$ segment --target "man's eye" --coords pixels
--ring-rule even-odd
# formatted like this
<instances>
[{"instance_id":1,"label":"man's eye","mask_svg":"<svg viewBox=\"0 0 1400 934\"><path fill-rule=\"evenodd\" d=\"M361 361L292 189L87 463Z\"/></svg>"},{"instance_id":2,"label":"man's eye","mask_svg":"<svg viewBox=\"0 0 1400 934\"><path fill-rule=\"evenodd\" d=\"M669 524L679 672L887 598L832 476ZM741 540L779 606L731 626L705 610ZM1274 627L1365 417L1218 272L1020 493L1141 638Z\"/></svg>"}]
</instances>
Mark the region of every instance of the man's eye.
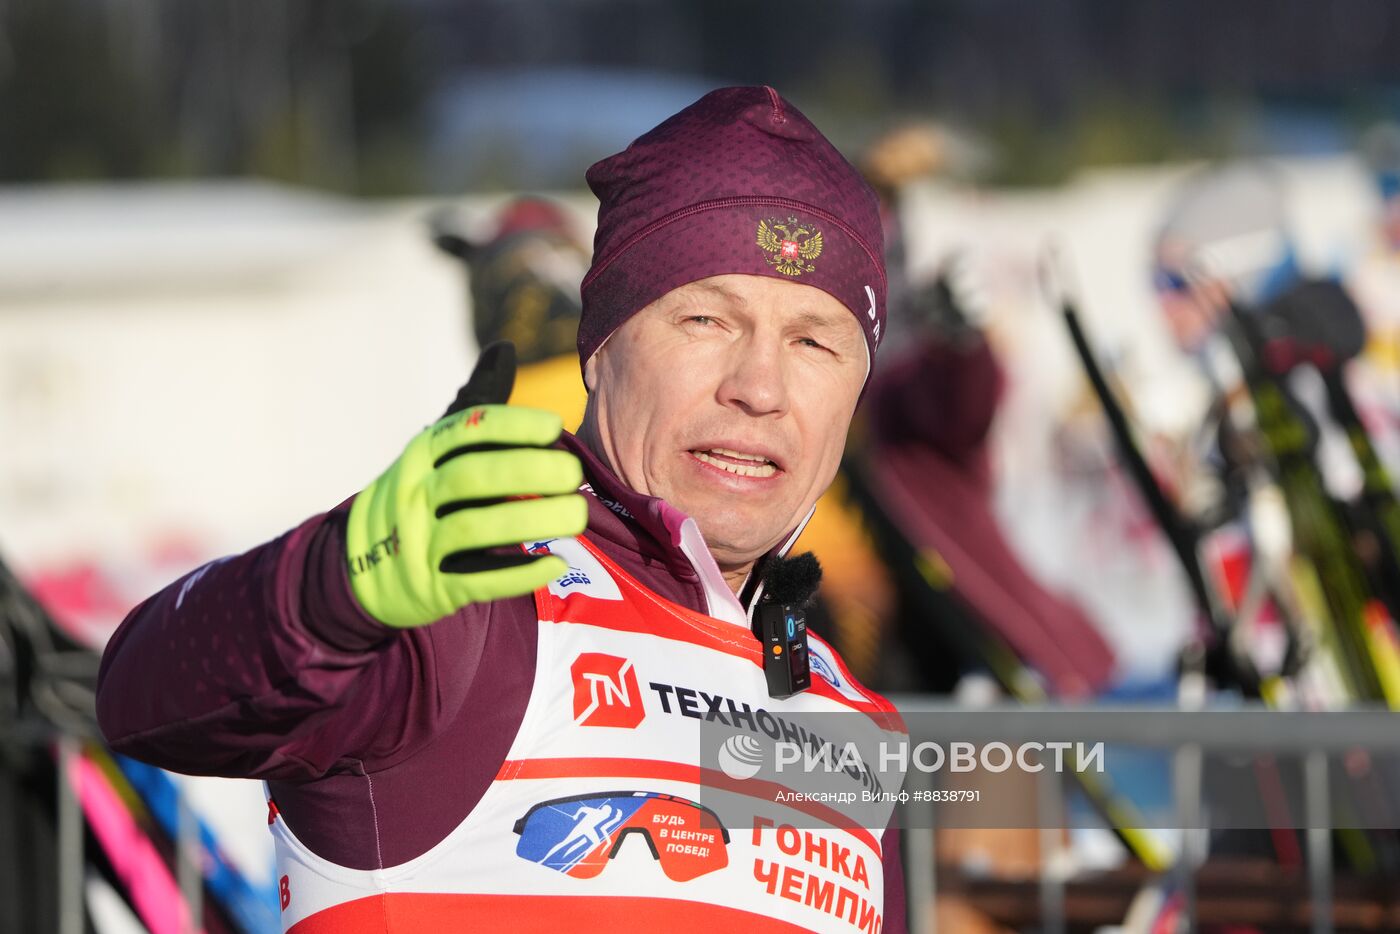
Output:
<instances>
[{"instance_id":1,"label":"man's eye","mask_svg":"<svg viewBox=\"0 0 1400 934\"><path fill-rule=\"evenodd\" d=\"M803 338L798 341L803 346L809 347L820 350L828 350L824 345L813 339L809 338Z\"/></svg>"},{"instance_id":2,"label":"man's eye","mask_svg":"<svg viewBox=\"0 0 1400 934\"><path fill-rule=\"evenodd\" d=\"M709 325L715 323L715 319L709 316L698 315L700 316L691 316L687 318L687 322L692 322L703 325Z\"/></svg>"}]
</instances>

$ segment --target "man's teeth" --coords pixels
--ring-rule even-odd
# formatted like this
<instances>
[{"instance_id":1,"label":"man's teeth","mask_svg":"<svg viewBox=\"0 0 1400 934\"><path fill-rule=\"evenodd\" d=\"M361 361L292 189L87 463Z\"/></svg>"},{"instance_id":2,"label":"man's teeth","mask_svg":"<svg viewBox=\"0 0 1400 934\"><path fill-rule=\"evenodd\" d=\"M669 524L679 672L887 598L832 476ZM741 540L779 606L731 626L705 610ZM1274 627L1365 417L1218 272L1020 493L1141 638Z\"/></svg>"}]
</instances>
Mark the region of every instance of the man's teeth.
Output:
<instances>
[{"instance_id":1,"label":"man's teeth","mask_svg":"<svg viewBox=\"0 0 1400 934\"><path fill-rule=\"evenodd\" d=\"M776 466L761 456L750 455L721 448L717 448L710 451L694 451L694 455L701 461L740 476L763 478L772 477L777 471ZM718 454L726 457L745 460L749 464L738 464L712 456L712 454Z\"/></svg>"},{"instance_id":2,"label":"man's teeth","mask_svg":"<svg viewBox=\"0 0 1400 934\"><path fill-rule=\"evenodd\" d=\"M768 459L760 455L748 454L728 449L719 448L709 449L710 453L718 454L743 460L752 461L758 463L769 463Z\"/></svg>"}]
</instances>

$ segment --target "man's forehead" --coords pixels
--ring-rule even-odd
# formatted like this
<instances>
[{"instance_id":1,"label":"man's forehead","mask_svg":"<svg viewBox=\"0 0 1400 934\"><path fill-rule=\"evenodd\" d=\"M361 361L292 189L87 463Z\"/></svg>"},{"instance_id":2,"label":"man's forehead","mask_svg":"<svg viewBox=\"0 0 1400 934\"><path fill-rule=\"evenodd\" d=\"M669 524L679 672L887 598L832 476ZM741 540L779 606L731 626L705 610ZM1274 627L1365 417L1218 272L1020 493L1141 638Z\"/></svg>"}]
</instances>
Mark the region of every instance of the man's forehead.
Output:
<instances>
[{"instance_id":1,"label":"man's forehead","mask_svg":"<svg viewBox=\"0 0 1400 934\"><path fill-rule=\"evenodd\" d=\"M718 298L740 308L779 301L782 308L792 312L794 319L804 323L840 326L850 321L855 323L849 310L837 299L821 289L805 284L788 282L766 276L738 274L727 274L699 280L680 286L663 296L663 303L667 300L681 301L698 298Z\"/></svg>"}]
</instances>

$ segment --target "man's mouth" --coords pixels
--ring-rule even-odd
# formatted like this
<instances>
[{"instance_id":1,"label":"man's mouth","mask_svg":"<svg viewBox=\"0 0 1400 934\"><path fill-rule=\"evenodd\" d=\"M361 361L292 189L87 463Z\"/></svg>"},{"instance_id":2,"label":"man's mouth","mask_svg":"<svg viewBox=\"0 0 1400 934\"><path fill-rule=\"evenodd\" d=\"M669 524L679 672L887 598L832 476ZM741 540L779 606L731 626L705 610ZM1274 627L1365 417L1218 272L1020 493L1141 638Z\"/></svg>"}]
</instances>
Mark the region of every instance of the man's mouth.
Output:
<instances>
[{"instance_id":1,"label":"man's mouth","mask_svg":"<svg viewBox=\"0 0 1400 934\"><path fill-rule=\"evenodd\" d=\"M702 450L691 450L691 454L704 463L739 476L758 478L770 478L776 475L779 469L775 463L762 455L748 454L725 448L716 447Z\"/></svg>"}]
</instances>

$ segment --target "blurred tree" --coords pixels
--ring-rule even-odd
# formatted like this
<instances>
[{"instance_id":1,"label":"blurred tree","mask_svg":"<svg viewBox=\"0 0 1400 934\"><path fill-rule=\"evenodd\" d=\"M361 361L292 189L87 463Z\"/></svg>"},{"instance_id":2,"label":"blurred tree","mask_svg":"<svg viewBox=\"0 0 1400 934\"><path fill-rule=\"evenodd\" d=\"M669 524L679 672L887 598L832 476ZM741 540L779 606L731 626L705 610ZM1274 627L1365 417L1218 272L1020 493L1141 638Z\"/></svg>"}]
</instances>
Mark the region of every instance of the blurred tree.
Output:
<instances>
[{"instance_id":1,"label":"blurred tree","mask_svg":"<svg viewBox=\"0 0 1400 934\"><path fill-rule=\"evenodd\" d=\"M137 73L113 43L110 31L92 28L93 4L84 0L20 0L0 5L0 161L0 179L9 181L136 176L143 174L153 165L150 140L158 131L155 111L144 102Z\"/></svg>"},{"instance_id":2,"label":"blurred tree","mask_svg":"<svg viewBox=\"0 0 1400 934\"><path fill-rule=\"evenodd\" d=\"M352 191L407 190L417 185L421 106L433 78L430 67L412 52L412 9L386 0L148 0L142 3L112 4L88 0L14 0L0 4L0 113L4 114L0 180L255 174Z\"/></svg>"},{"instance_id":3,"label":"blurred tree","mask_svg":"<svg viewBox=\"0 0 1400 934\"><path fill-rule=\"evenodd\" d=\"M1300 121L1270 118L1305 105L1343 141L1351 135L1347 122L1389 115L1400 83L1400 4L1377 0L1324 4L1303 0L1253 0L1126 4L1118 0L834 0L797 9L766 9L737 0L143 0L0 0L0 180L247 174L372 194L422 190L432 132L430 103L464 73L603 67L778 86L852 152L891 115L928 115L963 124L1002 146L1000 181L1051 182L1084 163L1218 153L1228 147L1314 145L1326 132L1299 133ZM492 140L502 150L500 185L530 185L518 141Z\"/></svg>"}]
</instances>

